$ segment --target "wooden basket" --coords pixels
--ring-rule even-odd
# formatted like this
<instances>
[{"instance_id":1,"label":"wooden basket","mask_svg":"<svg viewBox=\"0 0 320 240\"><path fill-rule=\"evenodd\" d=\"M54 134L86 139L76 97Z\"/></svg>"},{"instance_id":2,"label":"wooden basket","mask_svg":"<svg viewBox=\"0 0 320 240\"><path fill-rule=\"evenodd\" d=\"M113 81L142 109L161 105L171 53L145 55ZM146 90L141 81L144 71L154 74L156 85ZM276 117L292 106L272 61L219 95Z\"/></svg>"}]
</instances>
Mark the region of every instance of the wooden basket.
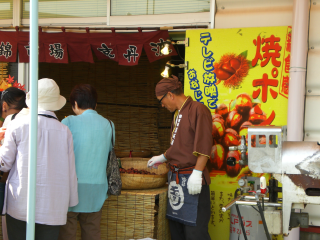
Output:
<instances>
[{"instance_id":1,"label":"wooden basket","mask_svg":"<svg viewBox=\"0 0 320 240\"><path fill-rule=\"evenodd\" d=\"M135 174L121 173L122 189L131 189L129 190L138 189L147 189L158 188L164 186L167 181L167 177L168 169L165 163L158 166L158 169L148 169L147 164L149 158L122 158L121 161L122 168L126 169L133 168L140 170L144 170L148 171L152 173L156 173L158 175Z\"/></svg>"}]
</instances>

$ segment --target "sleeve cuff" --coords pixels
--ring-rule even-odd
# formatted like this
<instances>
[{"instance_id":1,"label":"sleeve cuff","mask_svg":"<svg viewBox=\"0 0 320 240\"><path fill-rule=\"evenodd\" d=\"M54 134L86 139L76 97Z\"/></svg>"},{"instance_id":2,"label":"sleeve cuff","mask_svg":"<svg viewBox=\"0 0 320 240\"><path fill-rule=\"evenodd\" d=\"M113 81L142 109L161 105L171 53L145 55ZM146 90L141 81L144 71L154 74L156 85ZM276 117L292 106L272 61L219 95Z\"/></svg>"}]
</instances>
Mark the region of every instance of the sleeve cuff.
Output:
<instances>
[{"instance_id":1,"label":"sleeve cuff","mask_svg":"<svg viewBox=\"0 0 320 240\"><path fill-rule=\"evenodd\" d=\"M211 157L205 154L203 154L195 151L194 150L193 155L197 157L200 155L207 157L208 159Z\"/></svg>"}]
</instances>

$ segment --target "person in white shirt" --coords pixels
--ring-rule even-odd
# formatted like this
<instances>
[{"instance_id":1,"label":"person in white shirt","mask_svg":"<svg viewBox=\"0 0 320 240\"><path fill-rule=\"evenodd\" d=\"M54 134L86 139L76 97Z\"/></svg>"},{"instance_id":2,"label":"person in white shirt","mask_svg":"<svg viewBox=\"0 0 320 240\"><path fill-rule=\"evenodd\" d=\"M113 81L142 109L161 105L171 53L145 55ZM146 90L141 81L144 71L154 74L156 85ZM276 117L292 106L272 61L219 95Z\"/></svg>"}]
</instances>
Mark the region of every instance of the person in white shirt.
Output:
<instances>
[{"instance_id":1,"label":"person in white shirt","mask_svg":"<svg viewBox=\"0 0 320 240\"><path fill-rule=\"evenodd\" d=\"M1 106L1 110L0 125L2 125L0 132L5 130L8 125L13 119L24 115L28 113L29 111L26 104L26 93L22 90L14 87L10 87L1 92L1 98L0 102ZM2 215L2 234L3 240L8 240L7 231L6 221L6 217ZM0 172L1 177L0 180L0 188L4 187L8 176L8 172L4 173ZM0 146L4 143L3 137L0 136L1 141L0 142ZM2 119L5 118L5 120Z\"/></svg>"},{"instance_id":2,"label":"person in white shirt","mask_svg":"<svg viewBox=\"0 0 320 240\"><path fill-rule=\"evenodd\" d=\"M66 104L66 99L60 95L60 91L58 86L54 80L45 78L38 81L38 140L36 184L35 237L36 240L55 240L58 238L60 226L66 224L68 208L78 204L77 179L75 168L75 161L72 135L68 127L60 123L53 112L62 108ZM8 235L10 240L26 240L26 232L27 199L28 177L29 137L29 131L30 119L28 115L17 118L8 125L5 135L4 143L0 150L0 170L5 172L10 170L6 185L6 189L5 200L2 213L6 215ZM30 93L27 93L26 103L30 109Z\"/></svg>"},{"instance_id":3,"label":"person in white shirt","mask_svg":"<svg viewBox=\"0 0 320 240\"><path fill-rule=\"evenodd\" d=\"M18 113L8 115L5 119L3 123L2 128L6 128L12 120L28 115L30 111L29 112L29 108L22 108L21 111L17 112Z\"/></svg>"},{"instance_id":4,"label":"person in white shirt","mask_svg":"<svg viewBox=\"0 0 320 240\"><path fill-rule=\"evenodd\" d=\"M0 140L0 145L1 147L4 141L5 132L6 128L12 120L25 116L29 114L29 110L26 105L25 102L25 97L24 99L24 104L26 107L27 108L23 108L20 112L13 114L8 115L5 119L1 128L0 129L0 136L1 142ZM7 233L6 216L2 216L1 221L2 219L2 236L3 240L9 240ZM3 173L4 172L0 172L1 175L2 173L2 177L0 179L0 185L6 182L9 172Z\"/></svg>"},{"instance_id":5,"label":"person in white shirt","mask_svg":"<svg viewBox=\"0 0 320 240\"><path fill-rule=\"evenodd\" d=\"M8 115L16 114L17 113L22 109L27 107L25 102L26 98L26 94L23 90L13 87L9 87L0 93L0 127L5 127L3 124Z\"/></svg>"}]
</instances>

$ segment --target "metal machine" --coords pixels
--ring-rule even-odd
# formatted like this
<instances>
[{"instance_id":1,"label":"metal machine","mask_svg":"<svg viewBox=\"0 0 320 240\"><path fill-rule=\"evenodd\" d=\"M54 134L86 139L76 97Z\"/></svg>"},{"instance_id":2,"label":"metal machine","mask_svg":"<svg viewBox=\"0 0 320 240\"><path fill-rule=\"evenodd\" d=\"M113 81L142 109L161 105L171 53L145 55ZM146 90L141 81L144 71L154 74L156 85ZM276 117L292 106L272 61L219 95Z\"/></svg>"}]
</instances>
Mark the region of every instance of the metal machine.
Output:
<instances>
[{"instance_id":1,"label":"metal machine","mask_svg":"<svg viewBox=\"0 0 320 240\"><path fill-rule=\"evenodd\" d=\"M320 144L316 142L291 142L286 141L286 127L249 126L248 131L248 147L246 144L246 140L243 135L240 146L230 147L230 150L238 150L242 152L239 164L248 165L251 171L257 173L269 173L273 174L266 189L268 190L269 198L263 188L253 193L248 191L248 194L242 194L238 196L230 203L221 210L226 211L234 205L257 205L264 225L264 229L268 240L270 238L269 234L279 234L288 235L290 229L296 227L308 227L308 214L293 211L293 209L304 209L307 204L320 204ZM236 159L230 157L226 163L231 166L236 164ZM278 198L278 192L282 192L282 199ZM262 209L267 206L273 207L273 209ZM244 239L248 239L246 235L243 227ZM282 188L278 187L278 181L282 184ZM248 149L248 160L245 154Z\"/></svg>"},{"instance_id":2,"label":"metal machine","mask_svg":"<svg viewBox=\"0 0 320 240\"><path fill-rule=\"evenodd\" d=\"M266 240L270 239L270 234L265 234L264 229L267 225L261 224L263 219L260 216L263 211L258 210L263 206L265 210L275 210L275 206L270 206L270 203L265 204L263 203L258 206L256 202L252 202L257 198L253 195L249 195L245 193L249 193L259 191L260 187L260 178L246 176L238 180L239 188L235 192L235 199L228 206L233 205L230 209L230 235L229 240L241 240L245 239L243 233L244 231L247 239L252 239ZM222 211L226 211L227 206L222 209ZM232 204L236 201L239 204Z\"/></svg>"}]
</instances>

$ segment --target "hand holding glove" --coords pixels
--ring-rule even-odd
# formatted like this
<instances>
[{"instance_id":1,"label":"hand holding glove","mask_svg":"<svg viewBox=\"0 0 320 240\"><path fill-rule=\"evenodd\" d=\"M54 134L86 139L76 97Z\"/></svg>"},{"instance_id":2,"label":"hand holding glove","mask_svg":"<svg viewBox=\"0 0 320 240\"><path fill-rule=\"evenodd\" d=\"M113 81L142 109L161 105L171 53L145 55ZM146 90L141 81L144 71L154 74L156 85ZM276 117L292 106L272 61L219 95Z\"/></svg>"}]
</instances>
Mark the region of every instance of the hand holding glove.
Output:
<instances>
[{"instance_id":1,"label":"hand holding glove","mask_svg":"<svg viewBox=\"0 0 320 240\"><path fill-rule=\"evenodd\" d=\"M188 180L187 185L188 190L189 194L193 195L198 194L201 192L202 184L202 171L201 171L194 169Z\"/></svg>"},{"instance_id":2,"label":"hand holding glove","mask_svg":"<svg viewBox=\"0 0 320 240\"><path fill-rule=\"evenodd\" d=\"M152 168L152 167L157 169L159 165L167 161L167 160L164 156L164 154L160 154L162 155L152 157L148 162L147 164L148 168Z\"/></svg>"}]
</instances>

